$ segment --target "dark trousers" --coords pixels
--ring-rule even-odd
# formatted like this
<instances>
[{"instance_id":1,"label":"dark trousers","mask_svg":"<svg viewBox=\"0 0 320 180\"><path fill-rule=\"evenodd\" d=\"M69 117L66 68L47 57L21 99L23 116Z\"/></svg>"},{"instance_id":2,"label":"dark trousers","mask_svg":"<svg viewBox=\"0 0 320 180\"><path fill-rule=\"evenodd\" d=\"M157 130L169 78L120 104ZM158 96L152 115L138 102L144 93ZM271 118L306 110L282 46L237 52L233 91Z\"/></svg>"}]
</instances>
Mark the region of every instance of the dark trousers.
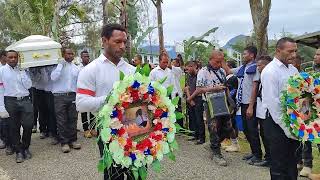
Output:
<instances>
[{"instance_id":1,"label":"dark trousers","mask_svg":"<svg viewBox=\"0 0 320 180\"><path fill-rule=\"evenodd\" d=\"M258 121L260 126L260 135L264 146L265 152L265 157L264 155L265 160L270 161L271 161L270 152L270 144L267 138L266 139L267 135L265 132L265 127L266 123L264 122L267 120L263 119L257 118Z\"/></svg>"},{"instance_id":2,"label":"dark trousers","mask_svg":"<svg viewBox=\"0 0 320 180\"><path fill-rule=\"evenodd\" d=\"M16 98L12 97L4 97L5 107L8 112L10 116L9 125L9 132L10 140L12 144L12 146L16 152L21 152L26 149L28 149L30 145L33 125L33 109L31 101L29 97L27 97L21 100L17 100ZM20 131L21 125L23 128L22 138L21 139Z\"/></svg>"},{"instance_id":3,"label":"dark trousers","mask_svg":"<svg viewBox=\"0 0 320 180\"><path fill-rule=\"evenodd\" d=\"M204 103L204 107L206 114L208 126L208 130L210 135L210 141L211 145L210 146L213 152L213 154L221 154L221 142L226 138L230 137L230 134L234 131L232 127L232 123L229 115L224 116L220 116L212 118L210 118L209 111L207 103Z\"/></svg>"},{"instance_id":4,"label":"dark trousers","mask_svg":"<svg viewBox=\"0 0 320 180\"><path fill-rule=\"evenodd\" d=\"M39 128L40 132L43 133L48 133L48 120L49 116L48 112L48 108L46 100L46 92L43 90L34 89L33 92L33 104L36 108L38 112ZM38 124L37 123L37 121L34 121L34 125Z\"/></svg>"},{"instance_id":5,"label":"dark trousers","mask_svg":"<svg viewBox=\"0 0 320 180\"><path fill-rule=\"evenodd\" d=\"M9 128L9 124L10 118L1 118L0 121L0 139L3 140L6 146L11 146L9 132L10 134Z\"/></svg>"},{"instance_id":6,"label":"dark trousers","mask_svg":"<svg viewBox=\"0 0 320 180\"><path fill-rule=\"evenodd\" d=\"M125 179L125 175L127 176L127 180L135 180L134 176L131 170L127 168L115 167L112 164L110 168L105 170L104 173L104 180L123 180ZM99 138L98 145L101 158L102 156L103 158L103 153L104 147L103 142ZM139 179L140 180L141 180L140 176Z\"/></svg>"},{"instance_id":7,"label":"dark trousers","mask_svg":"<svg viewBox=\"0 0 320 180\"><path fill-rule=\"evenodd\" d=\"M39 103L37 102L36 93L36 89L33 87L29 90L31 99L33 106L33 118L34 126L37 127L38 117L39 113L38 109L38 105Z\"/></svg>"},{"instance_id":8,"label":"dark trousers","mask_svg":"<svg viewBox=\"0 0 320 180\"><path fill-rule=\"evenodd\" d=\"M46 92L46 104L48 112L48 131L50 135L51 136L57 138L57 124L55 110L54 97L52 93L50 92Z\"/></svg>"},{"instance_id":9,"label":"dark trousers","mask_svg":"<svg viewBox=\"0 0 320 180\"><path fill-rule=\"evenodd\" d=\"M251 150L253 155L258 158L262 158L262 153L260 140L258 126L258 120L255 118L256 114L255 112L256 106L254 106L253 111L254 112L252 117L250 118L246 116L246 112L249 106L248 104L241 104L241 113L243 124L244 129L244 133L250 145Z\"/></svg>"},{"instance_id":10,"label":"dark trousers","mask_svg":"<svg viewBox=\"0 0 320 180\"><path fill-rule=\"evenodd\" d=\"M73 142L77 141L77 113L75 103L75 98L76 94L74 93L64 95L60 94L54 94L55 112L56 113L57 127L59 138L60 141L62 145L65 144L69 144Z\"/></svg>"},{"instance_id":11,"label":"dark trousers","mask_svg":"<svg viewBox=\"0 0 320 180\"><path fill-rule=\"evenodd\" d=\"M298 175L297 164L298 162L297 153L296 153L299 146L299 141L288 138L278 124L275 123L269 113L268 114L265 123L265 133L267 138L270 143L270 149L271 161L270 174L272 180L296 180Z\"/></svg>"},{"instance_id":12,"label":"dark trousers","mask_svg":"<svg viewBox=\"0 0 320 180\"><path fill-rule=\"evenodd\" d=\"M190 129L191 130L195 131L195 138L205 141L205 125L203 116L203 112L204 110L202 97L197 97L194 99L195 105L196 106L188 106L189 121L189 125ZM192 128L194 129L191 129Z\"/></svg>"},{"instance_id":13,"label":"dark trousers","mask_svg":"<svg viewBox=\"0 0 320 180\"><path fill-rule=\"evenodd\" d=\"M89 126L90 128L91 129L95 128L92 126L94 121L94 117L91 113L83 112L85 113L81 113L81 117L83 128L84 132L85 131L89 130ZM89 113L89 118L91 119L88 119L88 115Z\"/></svg>"},{"instance_id":14,"label":"dark trousers","mask_svg":"<svg viewBox=\"0 0 320 180\"><path fill-rule=\"evenodd\" d=\"M299 147L299 154L298 159L300 164L301 163L303 162L303 166L311 168L313 167L313 163L312 148L312 143L308 141L306 141L304 145Z\"/></svg>"}]
</instances>

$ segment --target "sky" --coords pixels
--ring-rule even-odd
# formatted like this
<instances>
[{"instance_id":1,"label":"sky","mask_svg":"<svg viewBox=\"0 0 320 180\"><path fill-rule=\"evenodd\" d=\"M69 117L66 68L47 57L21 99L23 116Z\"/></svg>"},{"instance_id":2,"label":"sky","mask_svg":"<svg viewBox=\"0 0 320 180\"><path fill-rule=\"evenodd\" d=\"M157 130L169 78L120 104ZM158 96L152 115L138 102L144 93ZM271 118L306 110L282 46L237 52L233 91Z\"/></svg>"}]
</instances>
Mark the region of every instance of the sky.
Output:
<instances>
[{"instance_id":1,"label":"sky","mask_svg":"<svg viewBox=\"0 0 320 180\"><path fill-rule=\"evenodd\" d=\"M241 34L250 35L253 28L251 13L249 4L249 0L163 0L163 4L162 8L163 12L164 34L166 44L174 44L174 42L180 42L193 36L199 36L214 27L219 27L219 28L214 35L217 40L219 40L219 44L222 46L231 38ZM310 32L320 31L320 0L272 0L272 4L270 14L270 19L268 27L269 38L271 38L283 31L299 35Z\"/></svg>"}]
</instances>

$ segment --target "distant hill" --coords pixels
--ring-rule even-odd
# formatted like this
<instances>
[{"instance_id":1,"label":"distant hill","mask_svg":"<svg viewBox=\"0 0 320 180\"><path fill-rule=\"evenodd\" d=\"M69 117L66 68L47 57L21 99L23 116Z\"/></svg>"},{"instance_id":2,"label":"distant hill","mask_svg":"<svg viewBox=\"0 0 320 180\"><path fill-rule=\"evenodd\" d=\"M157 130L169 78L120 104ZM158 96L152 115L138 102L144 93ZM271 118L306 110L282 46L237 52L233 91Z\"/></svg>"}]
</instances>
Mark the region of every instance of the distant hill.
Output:
<instances>
[{"instance_id":1,"label":"distant hill","mask_svg":"<svg viewBox=\"0 0 320 180\"><path fill-rule=\"evenodd\" d=\"M242 41L246 40L246 38L250 37L248 36L243 35L239 35L237 36L236 36L230 39L223 47L225 49L232 48L232 45L236 44L238 41Z\"/></svg>"}]
</instances>

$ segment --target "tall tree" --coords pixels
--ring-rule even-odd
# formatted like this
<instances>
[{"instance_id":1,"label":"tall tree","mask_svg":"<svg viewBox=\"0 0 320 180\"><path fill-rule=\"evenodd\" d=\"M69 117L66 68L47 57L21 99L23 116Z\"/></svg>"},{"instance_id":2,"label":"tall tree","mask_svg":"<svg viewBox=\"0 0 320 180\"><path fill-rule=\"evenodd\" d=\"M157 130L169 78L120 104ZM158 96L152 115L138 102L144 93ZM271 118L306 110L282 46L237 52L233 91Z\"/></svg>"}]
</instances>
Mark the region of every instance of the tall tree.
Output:
<instances>
[{"instance_id":1,"label":"tall tree","mask_svg":"<svg viewBox=\"0 0 320 180\"><path fill-rule=\"evenodd\" d=\"M267 28L269 21L269 14L271 6L271 0L249 0L254 29L255 37L255 41L258 51L258 55L265 54L268 52L268 37Z\"/></svg>"},{"instance_id":2,"label":"tall tree","mask_svg":"<svg viewBox=\"0 0 320 180\"><path fill-rule=\"evenodd\" d=\"M159 41L160 51L161 53L164 49L164 39L163 30L162 13L162 5L161 7L162 0L151 0L152 2L155 6L157 10L157 15L158 27Z\"/></svg>"},{"instance_id":3,"label":"tall tree","mask_svg":"<svg viewBox=\"0 0 320 180\"><path fill-rule=\"evenodd\" d=\"M103 14L103 25L104 25L108 23L108 0L102 0Z\"/></svg>"}]
</instances>

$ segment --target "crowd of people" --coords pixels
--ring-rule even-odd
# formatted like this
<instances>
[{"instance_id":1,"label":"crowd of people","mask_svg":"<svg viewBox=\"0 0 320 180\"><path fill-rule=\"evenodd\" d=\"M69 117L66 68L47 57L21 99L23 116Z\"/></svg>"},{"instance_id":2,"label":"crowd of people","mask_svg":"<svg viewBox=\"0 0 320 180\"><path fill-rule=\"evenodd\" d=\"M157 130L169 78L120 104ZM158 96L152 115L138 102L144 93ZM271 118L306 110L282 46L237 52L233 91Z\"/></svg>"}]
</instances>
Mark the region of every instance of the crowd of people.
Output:
<instances>
[{"instance_id":1,"label":"crowd of people","mask_svg":"<svg viewBox=\"0 0 320 180\"><path fill-rule=\"evenodd\" d=\"M294 40L290 38L282 38L277 42L275 54L273 58L267 55L257 56L257 47L249 46L244 49L242 66L237 67L233 61L226 61L222 50L212 50L208 64L192 60L184 62L180 54L172 60L164 50L159 56L159 66L150 65L150 80L157 81L167 77L163 84L167 88L173 84L172 97L185 98L187 105L187 121L177 120L179 125L192 131L192 136L188 141L194 141L198 145L206 142L206 124L208 129L213 161L222 167L229 164L222 154L222 149L228 152L237 152L241 150L238 141L238 129L235 118L237 111L241 112L243 131L251 149L251 153L244 156L243 160L254 166L270 167L270 174L272 179L297 179L298 167L303 168L299 175L307 176L311 173L312 165L312 150L311 143L306 142L302 147L299 141L289 136L279 124L281 116L280 93L284 88L289 77L301 71L302 58L297 55L297 46ZM33 157L29 149L32 134L40 130L40 139L51 138L51 145L60 144L62 153L67 153L74 149L81 149L81 145L77 141L77 124L79 111L83 126L85 138L97 137L98 133L94 125L94 115L104 103L107 96L112 89L114 83L120 79L120 70L126 75L135 73L137 67L142 67L144 63L140 54L135 56L131 65L122 58L125 51L126 37L125 29L116 24L109 24L103 27L101 35L104 50L99 57L91 62L88 51L82 51L80 55L82 61L78 66L73 63L75 54L71 48L64 48L62 52L64 58L58 65L24 69L19 68L18 63L19 59L18 52L13 50L2 51L0 55L2 67L0 69L0 149L5 149L7 155L17 154L15 159L18 164ZM111 166L105 173L105 179L123 179L125 173L128 179L133 178L132 174L125 168ZM314 56L314 71L320 71L320 48ZM231 140L231 146L221 146L221 142L227 139ZM186 86L182 88L179 80L186 76ZM103 155L103 144L99 141L100 154ZM182 111L181 100L177 110ZM113 178L116 171L118 176Z\"/></svg>"}]
</instances>

